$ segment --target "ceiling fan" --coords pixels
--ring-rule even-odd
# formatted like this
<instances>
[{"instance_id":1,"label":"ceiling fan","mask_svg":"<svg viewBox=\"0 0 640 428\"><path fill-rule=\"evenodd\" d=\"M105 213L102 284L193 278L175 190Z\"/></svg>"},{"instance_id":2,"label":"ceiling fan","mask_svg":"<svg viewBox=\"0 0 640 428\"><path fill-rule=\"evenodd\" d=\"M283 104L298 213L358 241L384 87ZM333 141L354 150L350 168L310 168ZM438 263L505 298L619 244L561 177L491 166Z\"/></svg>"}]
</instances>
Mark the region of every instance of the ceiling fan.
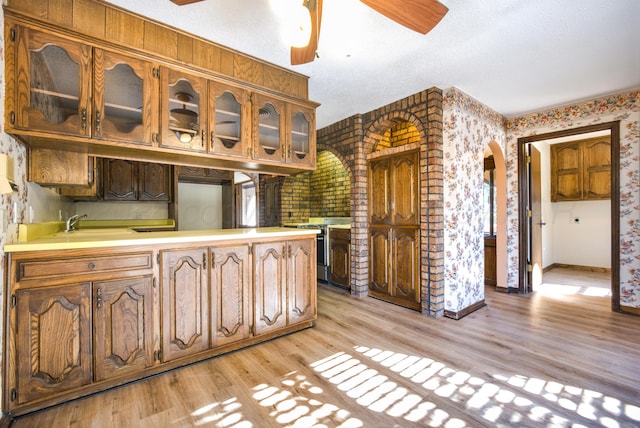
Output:
<instances>
[{"instance_id":1,"label":"ceiling fan","mask_svg":"<svg viewBox=\"0 0 640 428\"><path fill-rule=\"evenodd\" d=\"M360 0L361 2L399 24L422 34L426 34L433 29L448 12L448 8L436 0ZM291 47L291 65L298 65L312 62L317 55L317 51L322 13L322 0L301 0L303 6L309 10L311 21L311 32L308 44L302 47ZM203 0L170 0L176 4L183 5L198 2Z\"/></svg>"}]
</instances>

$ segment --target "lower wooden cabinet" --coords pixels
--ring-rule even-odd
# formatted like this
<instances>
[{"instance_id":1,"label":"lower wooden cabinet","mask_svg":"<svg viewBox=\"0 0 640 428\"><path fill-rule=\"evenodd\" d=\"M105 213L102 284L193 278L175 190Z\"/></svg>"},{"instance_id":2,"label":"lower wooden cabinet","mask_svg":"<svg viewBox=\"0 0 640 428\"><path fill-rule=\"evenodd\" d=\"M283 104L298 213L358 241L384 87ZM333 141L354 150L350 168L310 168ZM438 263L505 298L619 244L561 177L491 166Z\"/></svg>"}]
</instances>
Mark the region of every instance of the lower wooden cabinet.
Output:
<instances>
[{"instance_id":1,"label":"lower wooden cabinet","mask_svg":"<svg viewBox=\"0 0 640 428\"><path fill-rule=\"evenodd\" d=\"M44 399L53 395L86 385L92 382L91 284L87 282L40 288L17 290L13 301L15 320L15 330L10 331L9 339L15 346L15 379L9 393L9 399L19 405L33 401Z\"/></svg>"},{"instance_id":2,"label":"lower wooden cabinet","mask_svg":"<svg viewBox=\"0 0 640 428\"><path fill-rule=\"evenodd\" d=\"M311 326L316 316L316 242L314 234L292 239L248 239L204 242L197 246L156 245L89 249L8 253L8 288L5 294L8 311L4 326L5 342L4 347L3 410L11 415L20 415L249 345Z\"/></svg>"},{"instance_id":3,"label":"lower wooden cabinet","mask_svg":"<svg viewBox=\"0 0 640 428\"><path fill-rule=\"evenodd\" d=\"M414 227L371 227L369 243L369 295L413 309L419 310L421 305L420 292L419 245L419 229Z\"/></svg>"},{"instance_id":4,"label":"lower wooden cabinet","mask_svg":"<svg viewBox=\"0 0 640 428\"><path fill-rule=\"evenodd\" d=\"M338 229L330 228L329 231L329 281L333 284L348 289L350 286L350 230L346 229Z\"/></svg>"},{"instance_id":5,"label":"lower wooden cabinet","mask_svg":"<svg viewBox=\"0 0 640 428\"><path fill-rule=\"evenodd\" d=\"M285 326L287 321L286 304L286 245L282 242L272 243L254 244L254 267L255 283L254 288L255 320L254 330L255 334L262 334Z\"/></svg>"},{"instance_id":6,"label":"lower wooden cabinet","mask_svg":"<svg viewBox=\"0 0 640 428\"><path fill-rule=\"evenodd\" d=\"M94 352L95 358L94 379L98 381L134 373L154 365L153 356L153 275L145 275L140 277L99 281L93 282L94 308L93 316L94 322Z\"/></svg>"},{"instance_id":7,"label":"lower wooden cabinet","mask_svg":"<svg viewBox=\"0 0 640 428\"><path fill-rule=\"evenodd\" d=\"M209 349L209 307L207 269L207 248L198 248L185 250L161 251L162 291L162 362L169 361Z\"/></svg>"},{"instance_id":8,"label":"lower wooden cabinet","mask_svg":"<svg viewBox=\"0 0 640 428\"><path fill-rule=\"evenodd\" d=\"M210 269L212 320L212 346L216 347L249 339L252 319L251 313L252 303L252 287L250 249L249 245L235 245L210 248L211 271Z\"/></svg>"}]
</instances>

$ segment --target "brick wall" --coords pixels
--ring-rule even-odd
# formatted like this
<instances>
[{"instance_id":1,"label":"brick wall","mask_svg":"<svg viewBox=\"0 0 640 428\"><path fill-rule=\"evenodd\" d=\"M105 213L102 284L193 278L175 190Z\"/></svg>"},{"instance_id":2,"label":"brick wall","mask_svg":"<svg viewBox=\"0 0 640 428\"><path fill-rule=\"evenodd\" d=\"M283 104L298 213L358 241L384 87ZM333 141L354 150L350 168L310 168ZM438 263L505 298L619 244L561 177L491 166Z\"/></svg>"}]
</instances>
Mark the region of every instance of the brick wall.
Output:
<instances>
[{"instance_id":1,"label":"brick wall","mask_svg":"<svg viewBox=\"0 0 640 428\"><path fill-rule=\"evenodd\" d=\"M317 151L329 150L339 158L348 173L351 184L350 188L351 238L351 293L362 297L368 293L368 235L367 160L373 153L382 155L420 148L420 201L421 217L420 224L421 292L423 313L435 316L442 315L444 308L443 218L442 131L442 91L437 88L431 88L362 115L355 115L317 131Z\"/></svg>"}]
</instances>

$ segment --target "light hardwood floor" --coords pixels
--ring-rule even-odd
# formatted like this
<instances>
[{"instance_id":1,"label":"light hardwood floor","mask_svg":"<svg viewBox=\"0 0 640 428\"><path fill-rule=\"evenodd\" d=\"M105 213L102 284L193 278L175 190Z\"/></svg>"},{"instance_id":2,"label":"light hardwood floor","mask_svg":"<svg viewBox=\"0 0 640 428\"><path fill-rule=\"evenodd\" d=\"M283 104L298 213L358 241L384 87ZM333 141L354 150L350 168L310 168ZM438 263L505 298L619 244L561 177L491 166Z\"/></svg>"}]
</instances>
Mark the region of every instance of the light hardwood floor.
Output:
<instances>
[{"instance_id":1,"label":"light hardwood floor","mask_svg":"<svg viewBox=\"0 0 640 428\"><path fill-rule=\"evenodd\" d=\"M499 293L489 286L485 291L488 306L460 320L427 318L416 312L370 298L355 298L334 287L319 285L319 317L315 327L291 335L18 419L13 427L237 427L332 426L357 427L427 426L442 427L478 427L597 426L620 427L640 426L640 317L611 313L609 298L580 295L549 295L538 292L528 296Z\"/></svg>"}]
</instances>

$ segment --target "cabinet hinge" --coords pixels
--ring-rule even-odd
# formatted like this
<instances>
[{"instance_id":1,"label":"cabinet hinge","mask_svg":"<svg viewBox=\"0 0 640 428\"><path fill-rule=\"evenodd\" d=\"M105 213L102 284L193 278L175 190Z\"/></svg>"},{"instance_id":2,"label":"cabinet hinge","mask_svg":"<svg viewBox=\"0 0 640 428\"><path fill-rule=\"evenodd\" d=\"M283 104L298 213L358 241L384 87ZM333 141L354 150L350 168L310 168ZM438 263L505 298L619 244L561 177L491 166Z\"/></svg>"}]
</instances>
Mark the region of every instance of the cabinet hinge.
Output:
<instances>
[{"instance_id":1,"label":"cabinet hinge","mask_svg":"<svg viewBox=\"0 0 640 428\"><path fill-rule=\"evenodd\" d=\"M206 253L207 252L203 253L203 269L206 270L207 268L207 257Z\"/></svg>"},{"instance_id":2,"label":"cabinet hinge","mask_svg":"<svg viewBox=\"0 0 640 428\"><path fill-rule=\"evenodd\" d=\"M247 153L249 157L253 157L253 148L250 147L247 149Z\"/></svg>"},{"instance_id":3,"label":"cabinet hinge","mask_svg":"<svg viewBox=\"0 0 640 428\"><path fill-rule=\"evenodd\" d=\"M15 307L17 303L17 299L15 294L12 294L11 297L11 308L13 308Z\"/></svg>"},{"instance_id":4,"label":"cabinet hinge","mask_svg":"<svg viewBox=\"0 0 640 428\"><path fill-rule=\"evenodd\" d=\"M9 37L11 42L15 42L16 37L16 33L15 28L11 28L10 30Z\"/></svg>"},{"instance_id":5,"label":"cabinet hinge","mask_svg":"<svg viewBox=\"0 0 640 428\"><path fill-rule=\"evenodd\" d=\"M158 133L154 132L153 134L152 132L152 137L151 139L153 144L158 144L159 140L159 138Z\"/></svg>"},{"instance_id":6,"label":"cabinet hinge","mask_svg":"<svg viewBox=\"0 0 640 428\"><path fill-rule=\"evenodd\" d=\"M531 156L527 155L526 157L525 155L525 160L527 164L530 164L531 162Z\"/></svg>"},{"instance_id":7,"label":"cabinet hinge","mask_svg":"<svg viewBox=\"0 0 640 428\"><path fill-rule=\"evenodd\" d=\"M154 361L156 361L160 362L162 357L162 353L161 350L155 350L153 356Z\"/></svg>"},{"instance_id":8,"label":"cabinet hinge","mask_svg":"<svg viewBox=\"0 0 640 428\"><path fill-rule=\"evenodd\" d=\"M160 69L158 67L154 67L152 73L153 77L158 78L160 78Z\"/></svg>"},{"instance_id":9,"label":"cabinet hinge","mask_svg":"<svg viewBox=\"0 0 640 428\"><path fill-rule=\"evenodd\" d=\"M12 125L16 124L15 123L15 112L13 111L12 110L9 114L9 120Z\"/></svg>"},{"instance_id":10,"label":"cabinet hinge","mask_svg":"<svg viewBox=\"0 0 640 428\"><path fill-rule=\"evenodd\" d=\"M160 263L160 255L159 251L156 255L156 261L159 266Z\"/></svg>"},{"instance_id":11,"label":"cabinet hinge","mask_svg":"<svg viewBox=\"0 0 640 428\"><path fill-rule=\"evenodd\" d=\"M153 288L157 288L157 281L156 277L153 277L153 279L152 284Z\"/></svg>"},{"instance_id":12,"label":"cabinet hinge","mask_svg":"<svg viewBox=\"0 0 640 428\"><path fill-rule=\"evenodd\" d=\"M17 392L15 388L12 388L10 394L11 397L11 401L16 401L17 397Z\"/></svg>"}]
</instances>

